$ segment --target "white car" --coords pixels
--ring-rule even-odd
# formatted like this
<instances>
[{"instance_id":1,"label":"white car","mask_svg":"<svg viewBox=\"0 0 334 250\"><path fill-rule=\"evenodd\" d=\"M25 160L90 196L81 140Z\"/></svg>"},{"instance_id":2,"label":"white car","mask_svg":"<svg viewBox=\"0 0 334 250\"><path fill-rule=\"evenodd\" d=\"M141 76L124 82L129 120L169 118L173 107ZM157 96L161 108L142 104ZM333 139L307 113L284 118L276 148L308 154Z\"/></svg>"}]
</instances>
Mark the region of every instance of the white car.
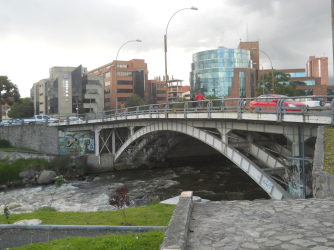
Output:
<instances>
[{"instance_id":1,"label":"white car","mask_svg":"<svg viewBox=\"0 0 334 250\"><path fill-rule=\"evenodd\" d=\"M308 107L323 107L325 106L325 102L322 98L315 96L305 96L307 97L303 97L295 99L296 101L304 103Z\"/></svg>"}]
</instances>

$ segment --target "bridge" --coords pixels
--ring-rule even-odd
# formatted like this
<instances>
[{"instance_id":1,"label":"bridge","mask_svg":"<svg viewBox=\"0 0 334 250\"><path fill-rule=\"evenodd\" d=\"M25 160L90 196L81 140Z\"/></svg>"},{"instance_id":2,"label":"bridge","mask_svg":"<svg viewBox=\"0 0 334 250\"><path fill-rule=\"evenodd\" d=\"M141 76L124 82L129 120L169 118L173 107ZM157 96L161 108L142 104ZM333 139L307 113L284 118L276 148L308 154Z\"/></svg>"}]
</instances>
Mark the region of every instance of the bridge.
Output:
<instances>
[{"instance_id":1,"label":"bridge","mask_svg":"<svg viewBox=\"0 0 334 250\"><path fill-rule=\"evenodd\" d=\"M56 128L58 135L58 153L65 155L87 156L88 163L102 167L108 170L143 164L153 161L157 162L162 161L179 145L189 138L200 145L206 145L216 153L223 155L246 173L274 199L281 199L297 197L305 197L309 184L318 125L332 125L334 120L334 102L330 103L329 107L319 108L308 108L304 107L295 111L288 111L283 102L273 109L268 110L258 107L251 110L246 99L231 99L229 107L226 100L212 101L205 101L204 108L194 107L192 102L140 106L96 114L87 114L83 121L70 121L66 119L56 124L47 124L49 128Z\"/></svg>"}]
</instances>

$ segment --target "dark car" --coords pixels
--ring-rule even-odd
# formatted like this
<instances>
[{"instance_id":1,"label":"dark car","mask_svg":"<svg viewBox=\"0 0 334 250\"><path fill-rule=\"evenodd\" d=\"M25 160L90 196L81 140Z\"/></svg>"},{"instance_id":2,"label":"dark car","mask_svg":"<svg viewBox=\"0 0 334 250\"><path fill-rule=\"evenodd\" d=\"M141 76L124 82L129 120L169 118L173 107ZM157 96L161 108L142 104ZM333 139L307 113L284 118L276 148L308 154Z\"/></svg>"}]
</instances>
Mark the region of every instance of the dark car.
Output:
<instances>
[{"instance_id":1,"label":"dark car","mask_svg":"<svg viewBox=\"0 0 334 250\"><path fill-rule=\"evenodd\" d=\"M269 94L265 95L262 95L258 97L254 100L250 102L250 107L253 108L257 107L261 107L262 110L277 110L269 107L277 107L277 102L278 104L279 99L284 99L284 107L288 108L287 111L301 111L301 108L308 106L303 103L295 101L288 97L284 95L276 94Z\"/></svg>"}]
</instances>

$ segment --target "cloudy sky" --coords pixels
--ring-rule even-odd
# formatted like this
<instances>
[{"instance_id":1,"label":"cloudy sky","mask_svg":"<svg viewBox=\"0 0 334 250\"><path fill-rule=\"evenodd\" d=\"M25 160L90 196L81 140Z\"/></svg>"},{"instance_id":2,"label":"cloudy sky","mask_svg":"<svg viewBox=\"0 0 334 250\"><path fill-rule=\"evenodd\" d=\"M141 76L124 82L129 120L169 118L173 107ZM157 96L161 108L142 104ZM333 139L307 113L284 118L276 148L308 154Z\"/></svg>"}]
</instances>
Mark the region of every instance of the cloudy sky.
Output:
<instances>
[{"instance_id":1,"label":"cloudy sky","mask_svg":"<svg viewBox=\"0 0 334 250\"><path fill-rule=\"evenodd\" d=\"M333 76L333 64L331 14L331 0L170 0L166 1L150 0L94 0L0 0L0 75L7 75L12 82L18 85L21 97L28 97L33 83L49 77L49 68L56 66L83 66L91 70L115 60L117 52L124 43L131 40L140 39L141 43L128 43L119 51L118 60L145 59L148 65L149 79L164 75L164 36L168 22L174 13L181 9L196 6L198 10L184 10L177 13L171 20L168 27L168 74L183 80L185 85L189 85L189 73L193 54L200 51L212 49L222 46L236 49L240 41L259 41L261 50L265 51L270 58L275 69L294 68L304 68L308 57L313 55L319 57L325 56L329 58L329 76ZM270 62L264 54L260 52L260 61L264 68L270 68Z\"/></svg>"}]
</instances>

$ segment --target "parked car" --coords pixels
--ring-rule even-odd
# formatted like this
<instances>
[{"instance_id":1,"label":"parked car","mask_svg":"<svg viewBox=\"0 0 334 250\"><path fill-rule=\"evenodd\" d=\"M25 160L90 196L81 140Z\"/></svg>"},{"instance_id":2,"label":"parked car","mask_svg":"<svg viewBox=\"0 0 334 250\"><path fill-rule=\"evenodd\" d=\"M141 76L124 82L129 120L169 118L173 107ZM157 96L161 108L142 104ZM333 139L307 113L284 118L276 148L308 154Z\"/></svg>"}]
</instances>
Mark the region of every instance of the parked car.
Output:
<instances>
[{"instance_id":1,"label":"parked car","mask_svg":"<svg viewBox=\"0 0 334 250\"><path fill-rule=\"evenodd\" d=\"M52 118L46 115L36 115L31 118L27 118L23 119L24 121L24 123L45 123L47 119L49 123L58 123L59 121L60 120L56 118Z\"/></svg>"},{"instance_id":2,"label":"parked car","mask_svg":"<svg viewBox=\"0 0 334 250\"><path fill-rule=\"evenodd\" d=\"M69 121L80 121L78 122L84 121L79 117L68 117ZM67 120L67 119L66 118L66 120Z\"/></svg>"},{"instance_id":3,"label":"parked car","mask_svg":"<svg viewBox=\"0 0 334 250\"><path fill-rule=\"evenodd\" d=\"M293 100L284 95L276 94L268 94L266 95L262 95L258 97L254 100L250 102L250 107L253 108L257 107L261 107L262 110L277 110L269 107L276 107L279 99L283 99L284 97L284 107L290 108L286 110L289 111L301 111L301 107L305 106L306 108L306 104L299 102Z\"/></svg>"},{"instance_id":4,"label":"parked car","mask_svg":"<svg viewBox=\"0 0 334 250\"><path fill-rule=\"evenodd\" d=\"M306 97L297 98L296 101L303 103L307 105L307 107L323 107L325 106L325 102L322 98L315 96L304 96Z\"/></svg>"},{"instance_id":5,"label":"parked car","mask_svg":"<svg viewBox=\"0 0 334 250\"><path fill-rule=\"evenodd\" d=\"M19 125L21 124L21 120L19 119L10 119L6 120L0 123L0 126L6 126L15 125Z\"/></svg>"}]
</instances>

